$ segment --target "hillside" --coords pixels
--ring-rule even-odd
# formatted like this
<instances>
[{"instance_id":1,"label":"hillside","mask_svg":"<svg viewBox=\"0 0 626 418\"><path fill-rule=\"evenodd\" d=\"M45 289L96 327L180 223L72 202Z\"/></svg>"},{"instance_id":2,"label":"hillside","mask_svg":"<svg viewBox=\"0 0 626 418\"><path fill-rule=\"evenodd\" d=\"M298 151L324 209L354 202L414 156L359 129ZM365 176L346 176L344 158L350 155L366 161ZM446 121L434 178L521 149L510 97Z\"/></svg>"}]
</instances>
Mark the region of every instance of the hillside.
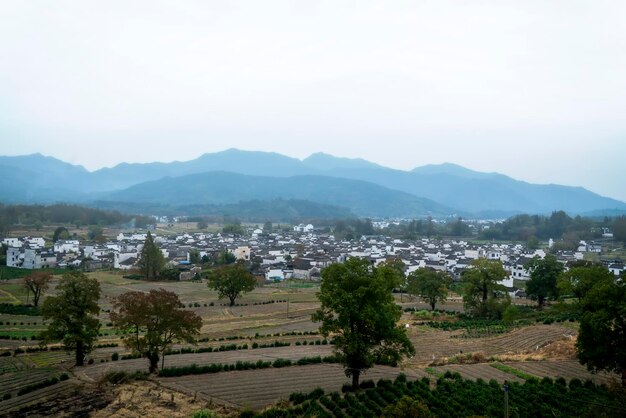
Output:
<instances>
[{"instance_id":1,"label":"hillside","mask_svg":"<svg viewBox=\"0 0 626 418\"><path fill-rule=\"evenodd\" d=\"M363 182L371 183L368 187L377 186L375 197L385 196L386 202L374 201L352 195L352 190L338 189L345 197L335 194L320 196L297 187L275 190L265 186L259 190L242 185L237 192L227 190L225 195L211 194L204 189L193 191L200 195L184 200L199 200L206 204L231 204L239 201L262 200L277 198L304 200L345 207L355 213L382 216L421 213L443 214L460 213L471 216L490 217L504 217L520 213L549 213L556 210L564 210L571 214L598 213L620 213L626 210L626 203L602 196L580 187L533 184L517 180L501 174L477 172L454 164L427 165L408 171L387 168L362 159L339 158L323 153L313 154L302 161L276 153L245 151L231 149L220 152L204 154L193 160L182 162L158 163L123 163L113 167L90 172L81 167L38 154L15 157L0 157L0 201L7 203L39 203L70 202L87 203L102 200L112 201L118 192L127 197L123 190L145 183L168 178L172 179L186 176L219 171L258 177L253 184L278 184L280 178L302 177L298 182L317 192L333 187L329 178L358 181L355 192L364 187ZM168 200L178 192L173 187L168 193ZM142 199L151 200L149 191ZM136 190L151 190L149 185ZM390 213L383 213L382 209L389 209Z\"/></svg>"},{"instance_id":2,"label":"hillside","mask_svg":"<svg viewBox=\"0 0 626 418\"><path fill-rule=\"evenodd\" d=\"M174 204L187 206L207 204L229 204L249 200L295 199L348 208L359 216L382 217L421 217L429 215L445 216L454 214L454 210L432 201L382 187L368 182L320 176L268 177L222 172L210 172L147 182L133 186L125 190L112 193L100 200L107 201L157 204Z\"/></svg>"}]
</instances>

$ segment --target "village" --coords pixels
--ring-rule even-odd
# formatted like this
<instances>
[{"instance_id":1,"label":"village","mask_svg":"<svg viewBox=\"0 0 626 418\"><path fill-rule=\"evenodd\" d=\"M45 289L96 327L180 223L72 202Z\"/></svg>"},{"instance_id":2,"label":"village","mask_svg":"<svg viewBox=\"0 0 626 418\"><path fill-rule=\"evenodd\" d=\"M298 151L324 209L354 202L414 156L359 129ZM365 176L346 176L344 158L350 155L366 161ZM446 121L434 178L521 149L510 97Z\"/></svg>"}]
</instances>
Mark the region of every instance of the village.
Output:
<instances>
[{"instance_id":1,"label":"village","mask_svg":"<svg viewBox=\"0 0 626 418\"><path fill-rule=\"evenodd\" d=\"M319 281L321 270L333 263L342 262L352 257L367 259L375 266L389 259L398 259L402 261L406 275L420 268L427 268L448 273L455 281L459 281L463 272L477 259L500 260L508 276L502 278L501 284L506 286L511 297L525 297L523 283L531 277L525 266L534 257L543 258L555 242L551 239L545 249L530 250L521 244L499 242L475 244L462 240L431 239L405 240L373 235L350 241L336 239L332 233L318 230L312 224L292 226L292 231L269 232L253 227L247 228L244 235L235 234L195 232L165 235L152 234L169 267L179 271L178 279L182 281L197 279L202 271L202 265L213 262L221 254L229 253L235 260L245 261L260 282L279 282L286 280ZM49 243L42 237L3 238L1 243L7 246L7 266L26 269L66 268L86 271L107 270L137 270L139 259L148 231L120 232L114 239L99 243L70 239ZM593 256L602 256L602 244L582 241L577 251L557 251L557 259L566 266ZM625 270L620 259L612 260L602 257L602 261L611 272L618 276Z\"/></svg>"}]
</instances>

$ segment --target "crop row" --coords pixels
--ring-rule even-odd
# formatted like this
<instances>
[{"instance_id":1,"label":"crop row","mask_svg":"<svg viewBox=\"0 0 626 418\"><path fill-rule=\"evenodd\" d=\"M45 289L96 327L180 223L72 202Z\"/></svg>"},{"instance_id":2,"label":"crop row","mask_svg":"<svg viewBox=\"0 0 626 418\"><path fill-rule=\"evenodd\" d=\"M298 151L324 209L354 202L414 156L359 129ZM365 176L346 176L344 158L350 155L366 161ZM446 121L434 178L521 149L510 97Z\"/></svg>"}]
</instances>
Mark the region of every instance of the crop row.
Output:
<instances>
[{"instance_id":1,"label":"crop row","mask_svg":"<svg viewBox=\"0 0 626 418\"><path fill-rule=\"evenodd\" d=\"M34 391L50 386L54 385L62 381L68 380L70 378L65 372L58 377L54 377L41 381L21 387L17 392L17 396L21 396ZM11 392L8 392L3 395L2 400L4 401L12 398Z\"/></svg>"},{"instance_id":2,"label":"crop row","mask_svg":"<svg viewBox=\"0 0 626 418\"><path fill-rule=\"evenodd\" d=\"M295 361L279 358L272 362L268 361L259 360L255 362L245 361L238 361L233 364L224 364L216 363L202 366L195 364L187 366L164 368L159 371L159 377L176 377L190 375L212 373L216 373L224 371L247 370L274 368L280 368L298 365L300 366L305 365L327 363L338 363L339 359L335 356L328 356L324 357L318 356L316 357L305 357Z\"/></svg>"},{"instance_id":3,"label":"crop row","mask_svg":"<svg viewBox=\"0 0 626 418\"><path fill-rule=\"evenodd\" d=\"M362 389L355 393L346 393L343 397L337 393L326 395L319 389L307 394L295 393L290 396L292 406L288 408L273 407L257 414L246 411L240 416L261 418L280 417L307 417L318 416L343 418L348 417L376 417L398 404L411 405L414 411L420 409L441 418L465 416L504 416L503 397L503 387L493 379L488 383L480 379L475 382L462 379L459 374L447 371L437 382L436 387L431 390L429 378L424 378L418 381L408 381L402 374L394 381L380 379L374 388ZM605 386L597 386L590 381L584 383L577 379L573 379L568 383L563 379L554 380L547 378L542 380L532 379L522 384L515 382L508 385L510 412L511 416L527 417L578 416L624 416L626 412L626 397L610 392ZM318 410L321 404L324 411L320 414Z\"/></svg>"}]
</instances>

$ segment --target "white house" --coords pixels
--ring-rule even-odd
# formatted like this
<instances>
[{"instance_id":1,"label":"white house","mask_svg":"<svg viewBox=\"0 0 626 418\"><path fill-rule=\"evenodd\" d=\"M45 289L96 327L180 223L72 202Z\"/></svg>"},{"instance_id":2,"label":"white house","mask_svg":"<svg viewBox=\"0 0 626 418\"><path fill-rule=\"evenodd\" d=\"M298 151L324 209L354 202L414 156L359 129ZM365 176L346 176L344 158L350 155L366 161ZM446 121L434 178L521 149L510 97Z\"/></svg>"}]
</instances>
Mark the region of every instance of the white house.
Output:
<instances>
[{"instance_id":1,"label":"white house","mask_svg":"<svg viewBox=\"0 0 626 418\"><path fill-rule=\"evenodd\" d=\"M15 247L17 248L22 247L22 243L20 239L18 238L5 238L2 240L2 244L6 245L8 247Z\"/></svg>"},{"instance_id":2,"label":"white house","mask_svg":"<svg viewBox=\"0 0 626 418\"><path fill-rule=\"evenodd\" d=\"M269 269L265 276L267 281L281 281L285 279L284 273L282 269Z\"/></svg>"},{"instance_id":3,"label":"white house","mask_svg":"<svg viewBox=\"0 0 626 418\"><path fill-rule=\"evenodd\" d=\"M51 268L56 267L57 263L56 253L49 251L44 251L37 249L28 248L24 250L24 258L22 268L32 269Z\"/></svg>"},{"instance_id":4,"label":"white house","mask_svg":"<svg viewBox=\"0 0 626 418\"><path fill-rule=\"evenodd\" d=\"M22 267L24 255L21 248L15 247L9 247L7 250L7 254L6 265L9 267Z\"/></svg>"},{"instance_id":5,"label":"white house","mask_svg":"<svg viewBox=\"0 0 626 418\"><path fill-rule=\"evenodd\" d=\"M33 248L41 248L45 247L45 239L41 237L27 237L23 239L25 243L30 245Z\"/></svg>"},{"instance_id":6,"label":"white house","mask_svg":"<svg viewBox=\"0 0 626 418\"><path fill-rule=\"evenodd\" d=\"M70 252L75 253L79 253L79 240L60 240L54 243L54 251L57 253L68 253Z\"/></svg>"}]
</instances>

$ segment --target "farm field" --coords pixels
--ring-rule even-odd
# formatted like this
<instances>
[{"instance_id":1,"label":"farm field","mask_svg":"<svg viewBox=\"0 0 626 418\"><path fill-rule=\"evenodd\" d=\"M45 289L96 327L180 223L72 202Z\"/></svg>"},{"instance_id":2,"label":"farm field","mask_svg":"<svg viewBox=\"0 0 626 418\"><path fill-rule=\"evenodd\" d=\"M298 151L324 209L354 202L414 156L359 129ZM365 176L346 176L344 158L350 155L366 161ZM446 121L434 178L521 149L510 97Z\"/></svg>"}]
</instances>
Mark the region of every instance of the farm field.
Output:
<instances>
[{"instance_id":1,"label":"farm field","mask_svg":"<svg viewBox=\"0 0 626 418\"><path fill-rule=\"evenodd\" d=\"M186 376L174 378L162 378L158 380L166 386L177 389L190 394L197 394L207 400L217 402L221 402L237 407L259 409L272 404L281 399L287 399L292 392L309 392L319 386L327 392L340 391L342 385L351 381L345 376L342 366L333 364L320 364L305 366L295 366L282 369L274 369L237 371L206 375ZM382 366L376 366L363 375L362 380L392 379L403 372L409 377L415 379L427 376L425 372L417 370L405 370Z\"/></svg>"},{"instance_id":2,"label":"farm field","mask_svg":"<svg viewBox=\"0 0 626 418\"><path fill-rule=\"evenodd\" d=\"M332 350L331 346L324 346L309 345L305 346L295 346L241 350L233 351L190 354L169 355L165 357L165 367L178 367L188 365L195 363L201 365L217 363L226 364L230 364L240 361L246 361L255 362L259 360L266 361L272 361L279 358L293 360L297 360L304 357L327 356L331 354ZM80 370L79 375L84 377L92 381L97 381L101 376L110 371L133 371L138 370L147 371L148 364L146 359L132 359L87 366Z\"/></svg>"},{"instance_id":3,"label":"farm field","mask_svg":"<svg viewBox=\"0 0 626 418\"><path fill-rule=\"evenodd\" d=\"M404 364L416 367L426 366L439 359L463 353L469 353L480 352L487 356L531 354L541 348L555 341L569 338L573 333L571 329L555 324L553 325L535 325L518 328L509 332L491 337L477 338L452 338L460 335L463 331L443 331L423 326L409 328L409 336L416 349L416 355L412 358L407 360Z\"/></svg>"},{"instance_id":4,"label":"farm field","mask_svg":"<svg viewBox=\"0 0 626 418\"><path fill-rule=\"evenodd\" d=\"M584 381L588 379L597 384L607 384L619 381L617 374L601 373L594 374L590 372L576 360L556 360L554 361L526 362L506 362L505 364L519 370L538 377L549 377L554 379L562 377L569 381L570 379L575 378Z\"/></svg>"},{"instance_id":5,"label":"farm field","mask_svg":"<svg viewBox=\"0 0 626 418\"><path fill-rule=\"evenodd\" d=\"M97 277L102 286L101 309L101 336L97 344L117 344L112 347L96 348L89 356L93 363L80 368L73 367L73 356L63 351L21 352L0 358L0 396L10 393L12 398L0 401L0 416L27 416L31 410L41 411L63 408L64 399L80 399L79 388L104 407L113 400L95 393L98 382L110 371L148 371L147 359L112 360L112 354L129 354L120 338L110 326L109 314L114 298L127 291L146 291L163 288L177 293L185 307L201 316L203 323L198 348L248 344L249 348L233 351L217 351L209 353L173 354L165 356L165 367L180 367L192 365L233 364L239 362L273 361L277 359L298 360L305 357L329 356L332 352L332 345L309 345L312 341L322 339L321 335L284 335L292 332L303 333L315 332L319 325L311 321L311 314L320 306L315 297L319 287L315 284L288 287L273 285L258 288L237 300L237 306L230 307L202 282L148 282L124 278L120 273L98 272L89 274ZM538 376L590 379L597 383L608 383L615 377L605 374L592 375L569 354L562 355L555 349L553 353L546 349L559 344L573 344L577 330L575 323L536 324L512 329L502 333L472 338L463 337L464 330L449 331L422 325L423 320L408 312L401 317L402 325L408 324L408 334L416 349L416 355L403 361L398 368L376 366L362 376L362 380L392 379L404 372L411 380L429 376L433 380L446 372L457 372L469 380L524 382L523 378L497 369L486 362L475 364L450 364L454 357L477 353L482 361L490 361L493 356L504 364L522 372ZM152 377L150 383L183 393L190 398L237 408L250 407L257 410L289 397L292 392L308 392L320 386L328 393L341 391L342 385L350 382L340 365L324 363L304 366L233 371L176 377ZM33 348L40 342L29 338L45 327L41 317L1 314L0 334L22 336L27 340L0 340L0 351ZM27 301L18 279L0 282L0 297L7 301ZM16 397L20 385L40 382L66 371L71 379ZM426 308L423 303L398 293L396 300L404 308ZM275 342L290 342L290 346L252 349L252 343L267 344ZM462 312L462 303L456 299L439 307L451 311ZM47 295L54 294L56 282L55 278ZM171 347L177 349L191 347L184 344ZM531 359L544 358L544 361L516 361ZM294 344L308 341L307 346Z\"/></svg>"}]
</instances>

